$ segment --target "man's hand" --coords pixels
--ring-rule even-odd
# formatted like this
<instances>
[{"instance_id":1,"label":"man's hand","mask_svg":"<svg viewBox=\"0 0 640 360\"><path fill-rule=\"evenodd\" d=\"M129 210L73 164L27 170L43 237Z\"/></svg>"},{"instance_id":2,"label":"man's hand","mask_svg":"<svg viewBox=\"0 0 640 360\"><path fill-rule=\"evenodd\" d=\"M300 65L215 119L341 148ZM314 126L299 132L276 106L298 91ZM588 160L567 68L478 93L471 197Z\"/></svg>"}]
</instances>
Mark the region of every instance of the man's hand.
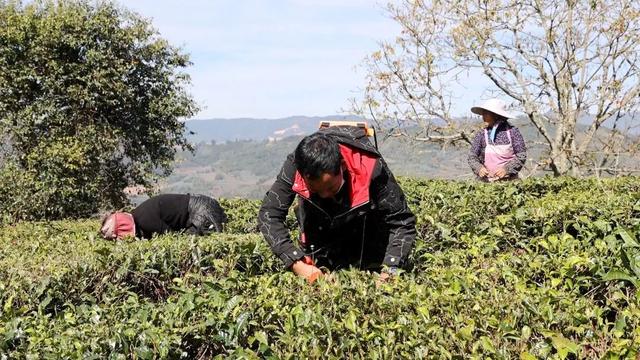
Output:
<instances>
[{"instance_id":1,"label":"man's hand","mask_svg":"<svg viewBox=\"0 0 640 360\"><path fill-rule=\"evenodd\" d=\"M504 167L500 167L494 174L493 177L496 178L500 179L505 177L507 174L506 170Z\"/></svg>"},{"instance_id":2,"label":"man's hand","mask_svg":"<svg viewBox=\"0 0 640 360\"><path fill-rule=\"evenodd\" d=\"M291 268L294 273L299 276L305 278L310 285L318 279L318 278L322 276L322 271L318 268L316 266L307 264L301 260L294 262Z\"/></svg>"},{"instance_id":3,"label":"man's hand","mask_svg":"<svg viewBox=\"0 0 640 360\"><path fill-rule=\"evenodd\" d=\"M489 172L485 166L483 166L479 169L478 174L478 176L482 178L487 177L489 174Z\"/></svg>"},{"instance_id":4,"label":"man's hand","mask_svg":"<svg viewBox=\"0 0 640 360\"><path fill-rule=\"evenodd\" d=\"M376 287L380 287L381 285L385 283L391 278L391 274L385 272L381 272L383 273L380 273L376 281Z\"/></svg>"}]
</instances>

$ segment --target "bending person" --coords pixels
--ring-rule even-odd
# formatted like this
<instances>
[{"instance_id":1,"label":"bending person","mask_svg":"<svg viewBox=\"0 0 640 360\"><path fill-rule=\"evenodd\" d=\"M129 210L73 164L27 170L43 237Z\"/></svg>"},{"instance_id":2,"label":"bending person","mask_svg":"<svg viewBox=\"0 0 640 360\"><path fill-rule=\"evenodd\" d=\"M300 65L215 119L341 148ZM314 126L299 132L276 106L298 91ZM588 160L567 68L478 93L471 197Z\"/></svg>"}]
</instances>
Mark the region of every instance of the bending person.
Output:
<instances>
[{"instance_id":1,"label":"bending person","mask_svg":"<svg viewBox=\"0 0 640 360\"><path fill-rule=\"evenodd\" d=\"M227 217L219 203L213 198L203 195L175 194L162 194L149 198L130 212L115 212L106 216L102 223L100 232L105 239L118 239L128 236L135 236L143 238L150 238L156 234L162 234L173 231L183 231L191 234L202 235L222 231L223 224L227 222Z\"/></svg>"},{"instance_id":2,"label":"bending person","mask_svg":"<svg viewBox=\"0 0 640 360\"><path fill-rule=\"evenodd\" d=\"M377 281L383 281L406 265L415 240L415 217L408 207L402 190L376 148L370 142L364 129L351 126L336 126L326 128L304 138L287 158L275 182L265 196L258 218L259 228L276 256L280 258L286 267L311 282L321 274L320 267L331 269L354 267L376 271L383 270ZM301 228L300 241L293 241L285 224L286 215L297 195L296 215Z\"/></svg>"}]
</instances>

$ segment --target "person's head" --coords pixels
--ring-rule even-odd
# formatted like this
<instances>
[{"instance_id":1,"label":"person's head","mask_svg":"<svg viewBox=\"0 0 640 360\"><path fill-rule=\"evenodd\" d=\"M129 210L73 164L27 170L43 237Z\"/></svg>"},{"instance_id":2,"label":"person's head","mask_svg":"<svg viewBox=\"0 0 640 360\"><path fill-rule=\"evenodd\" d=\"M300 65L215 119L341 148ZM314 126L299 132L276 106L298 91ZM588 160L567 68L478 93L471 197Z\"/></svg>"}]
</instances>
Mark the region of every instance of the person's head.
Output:
<instances>
[{"instance_id":1,"label":"person's head","mask_svg":"<svg viewBox=\"0 0 640 360\"><path fill-rule=\"evenodd\" d=\"M344 180L342 165L342 159L339 146L336 140L325 134L318 132L303 138L296 148L294 155L295 156L294 163L298 171L302 176L310 192L316 194L322 198L329 198L335 196L343 186Z\"/></svg>"},{"instance_id":2,"label":"person's head","mask_svg":"<svg viewBox=\"0 0 640 360\"><path fill-rule=\"evenodd\" d=\"M506 110L506 104L502 100L498 99L489 99L482 104L471 108L471 111L476 114L481 115L484 122L487 127L490 127L497 123L514 117L513 115Z\"/></svg>"},{"instance_id":3,"label":"person's head","mask_svg":"<svg viewBox=\"0 0 640 360\"><path fill-rule=\"evenodd\" d=\"M132 214L124 212L115 212L105 215L102 221L100 233L104 239L111 240L120 239L127 236L135 236L135 223Z\"/></svg>"}]
</instances>

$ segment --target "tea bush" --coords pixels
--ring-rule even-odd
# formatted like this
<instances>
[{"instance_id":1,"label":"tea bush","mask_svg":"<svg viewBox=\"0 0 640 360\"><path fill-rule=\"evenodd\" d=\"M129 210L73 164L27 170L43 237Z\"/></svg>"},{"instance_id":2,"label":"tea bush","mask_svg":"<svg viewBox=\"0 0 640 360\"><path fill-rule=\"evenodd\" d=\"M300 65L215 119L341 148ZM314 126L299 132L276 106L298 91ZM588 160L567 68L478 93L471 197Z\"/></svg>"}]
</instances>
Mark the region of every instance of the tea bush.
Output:
<instances>
[{"instance_id":1,"label":"tea bush","mask_svg":"<svg viewBox=\"0 0 640 360\"><path fill-rule=\"evenodd\" d=\"M419 238L413 256L413 267L379 288L375 286L375 274L353 270L334 272L310 286L281 267L254 226L259 202L240 199L222 200L230 220L224 233L201 237L170 233L150 240L110 242L97 238L98 221L26 222L0 227L0 358L109 358L113 359L190 358L446 358L555 358L638 358L640 341L640 178L599 179L537 179L501 184L402 179L407 198L418 219ZM291 215L288 221L292 229L296 223Z\"/></svg>"}]
</instances>

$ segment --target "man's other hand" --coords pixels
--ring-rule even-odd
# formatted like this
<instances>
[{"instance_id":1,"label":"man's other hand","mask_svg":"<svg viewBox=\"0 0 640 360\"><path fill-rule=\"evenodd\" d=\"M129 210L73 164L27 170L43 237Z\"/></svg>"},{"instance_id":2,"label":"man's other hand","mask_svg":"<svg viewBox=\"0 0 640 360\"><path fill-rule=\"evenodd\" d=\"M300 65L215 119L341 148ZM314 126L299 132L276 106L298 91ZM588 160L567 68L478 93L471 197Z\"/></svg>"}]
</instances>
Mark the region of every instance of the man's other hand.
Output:
<instances>
[{"instance_id":1,"label":"man's other hand","mask_svg":"<svg viewBox=\"0 0 640 360\"><path fill-rule=\"evenodd\" d=\"M305 278L308 282L310 284L316 281L320 277L322 276L322 271L318 268L316 266L307 264L300 260L294 263L291 268L294 273L299 276Z\"/></svg>"},{"instance_id":2,"label":"man's other hand","mask_svg":"<svg viewBox=\"0 0 640 360\"><path fill-rule=\"evenodd\" d=\"M390 279L392 275L386 272L381 272L376 280L376 287L380 287L381 285L385 283Z\"/></svg>"}]
</instances>

